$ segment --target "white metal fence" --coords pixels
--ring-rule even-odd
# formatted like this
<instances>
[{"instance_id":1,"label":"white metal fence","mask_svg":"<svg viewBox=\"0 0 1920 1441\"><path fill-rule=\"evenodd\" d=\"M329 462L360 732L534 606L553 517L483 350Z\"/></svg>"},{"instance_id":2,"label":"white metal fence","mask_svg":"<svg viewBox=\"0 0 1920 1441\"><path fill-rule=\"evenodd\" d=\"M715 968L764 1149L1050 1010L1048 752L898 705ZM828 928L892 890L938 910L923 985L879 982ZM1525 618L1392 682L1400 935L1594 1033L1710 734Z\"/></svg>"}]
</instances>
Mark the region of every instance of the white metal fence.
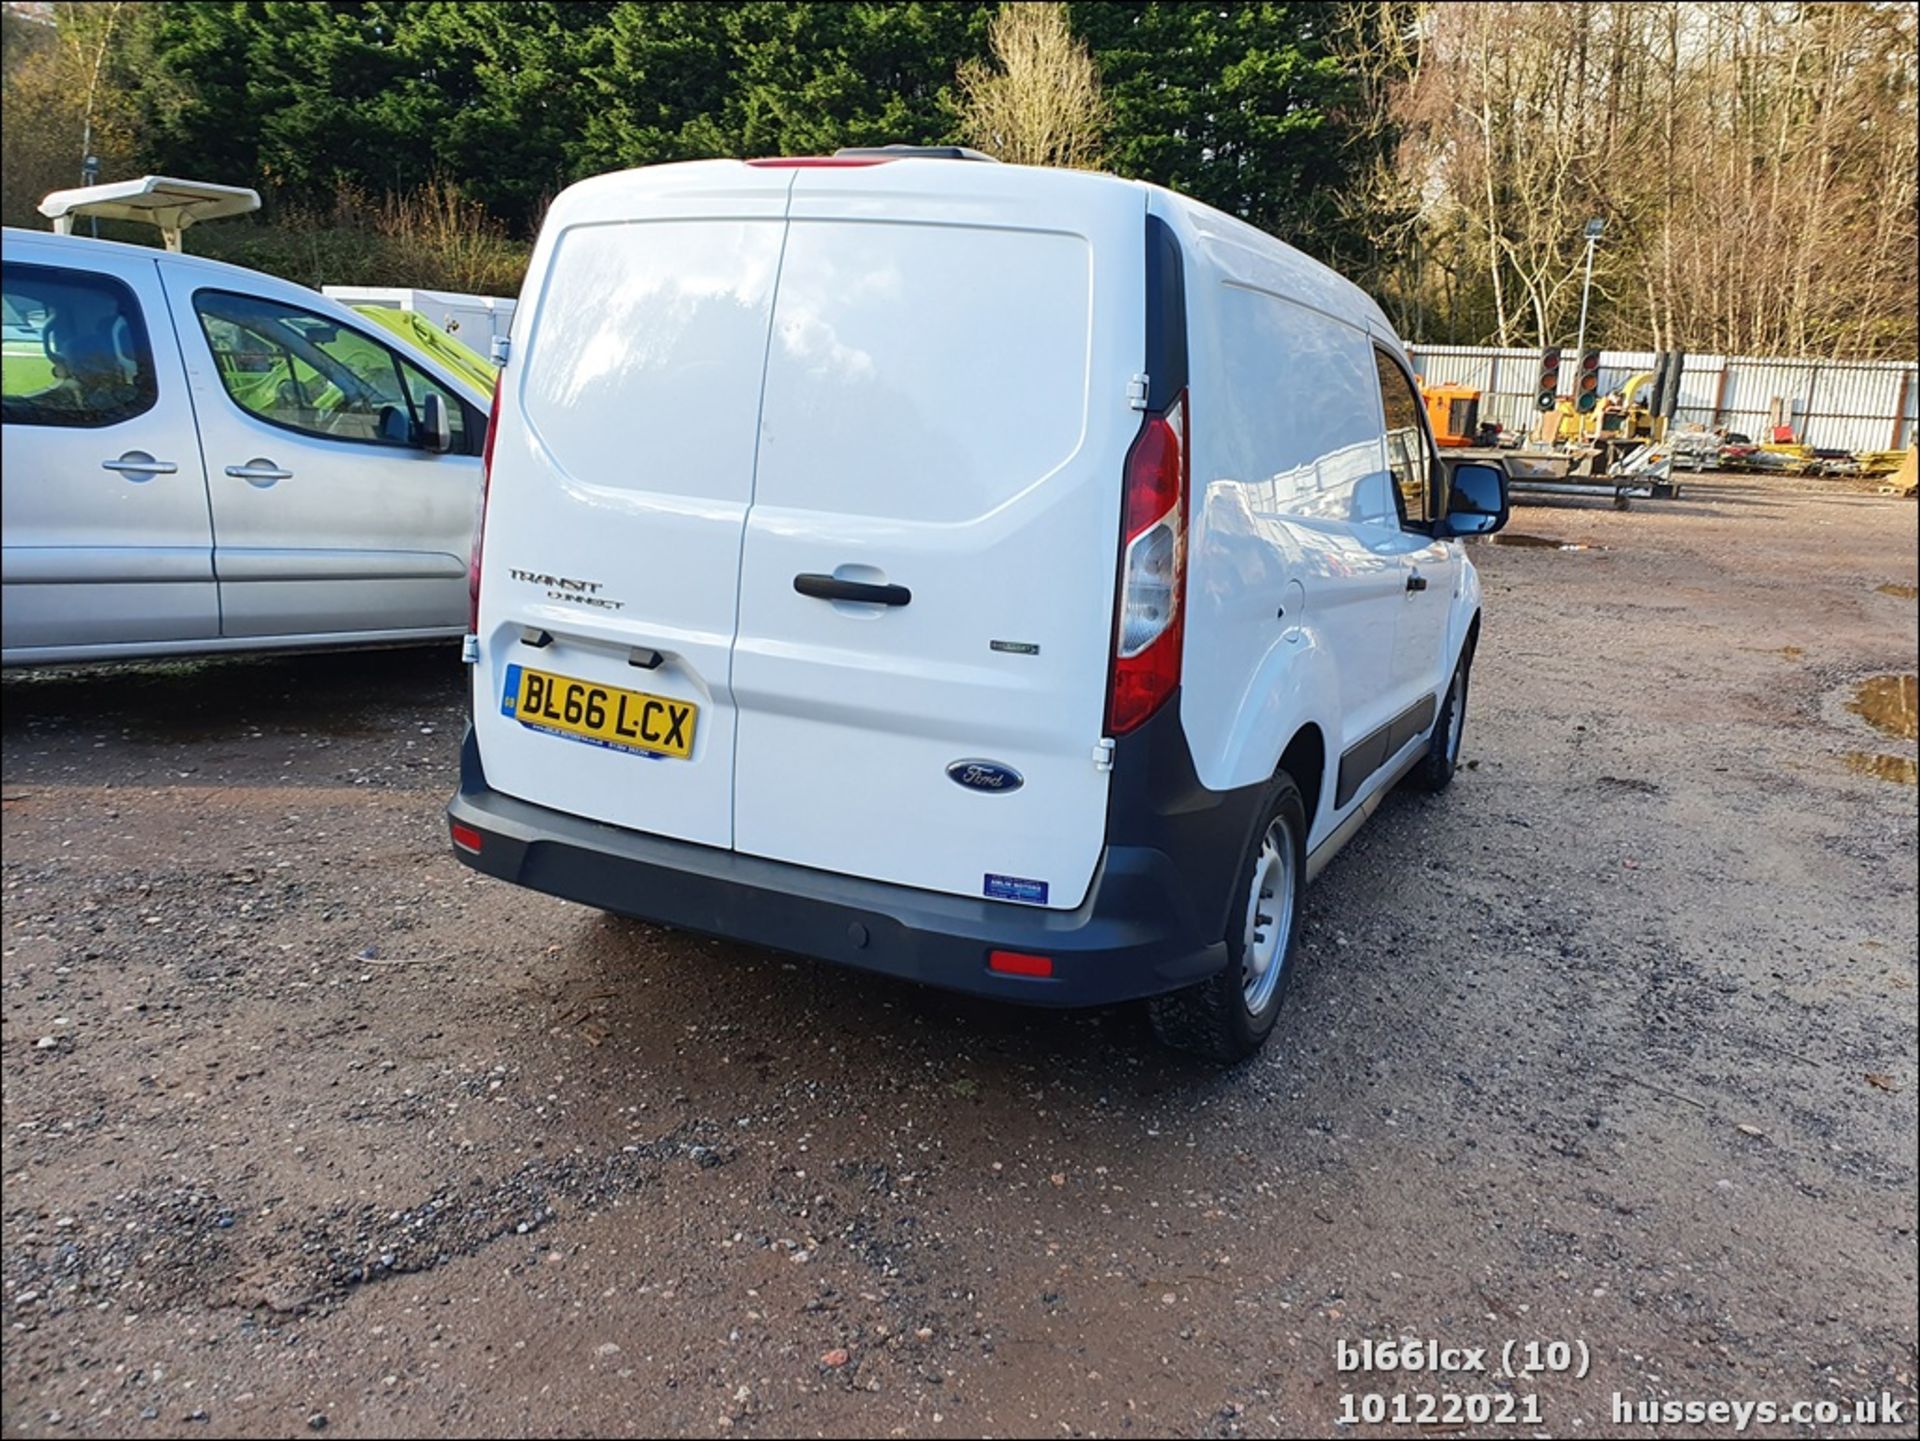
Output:
<instances>
[{"instance_id":1,"label":"white metal fence","mask_svg":"<svg viewBox=\"0 0 1920 1441\"><path fill-rule=\"evenodd\" d=\"M1861 451L1904 447L1915 438L1920 385L1913 362L1796 360L1688 354L1684 361L1675 422L1698 423L1764 439L1775 410L1789 418L1800 440L1815 447ZM1539 417L1534 401L1541 353L1535 349L1413 345L1408 350L1416 369L1429 383L1454 382L1482 391L1480 416L1513 430L1530 431ZM1655 368L1653 352L1602 351L1599 384L1602 395L1622 388L1630 376ZM1562 350L1561 393L1570 394L1578 357L1570 350Z\"/></svg>"}]
</instances>

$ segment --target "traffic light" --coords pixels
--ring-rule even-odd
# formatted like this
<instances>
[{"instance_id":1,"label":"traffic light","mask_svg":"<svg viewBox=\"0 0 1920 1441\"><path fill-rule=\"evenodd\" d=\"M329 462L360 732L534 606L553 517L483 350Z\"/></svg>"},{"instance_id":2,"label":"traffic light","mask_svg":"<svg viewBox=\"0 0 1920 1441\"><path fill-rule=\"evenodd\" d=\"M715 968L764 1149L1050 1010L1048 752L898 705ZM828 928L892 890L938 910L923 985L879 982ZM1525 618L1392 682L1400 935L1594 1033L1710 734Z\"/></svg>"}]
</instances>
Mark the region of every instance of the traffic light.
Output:
<instances>
[{"instance_id":1,"label":"traffic light","mask_svg":"<svg viewBox=\"0 0 1920 1441\"><path fill-rule=\"evenodd\" d=\"M1539 381L1537 387L1536 404L1538 409L1544 412L1554 410L1558 399L1561 352L1559 348L1545 348L1541 353Z\"/></svg>"},{"instance_id":2,"label":"traffic light","mask_svg":"<svg viewBox=\"0 0 1920 1441\"><path fill-rule=\"evenodd\" d=\"M1583 413L1591 412L1599 404L1599 373L1601 354L1599 350L1586 350L1580 356L1575 385L1575 402L1577 410Z\"/></svg>"}]
</instances>

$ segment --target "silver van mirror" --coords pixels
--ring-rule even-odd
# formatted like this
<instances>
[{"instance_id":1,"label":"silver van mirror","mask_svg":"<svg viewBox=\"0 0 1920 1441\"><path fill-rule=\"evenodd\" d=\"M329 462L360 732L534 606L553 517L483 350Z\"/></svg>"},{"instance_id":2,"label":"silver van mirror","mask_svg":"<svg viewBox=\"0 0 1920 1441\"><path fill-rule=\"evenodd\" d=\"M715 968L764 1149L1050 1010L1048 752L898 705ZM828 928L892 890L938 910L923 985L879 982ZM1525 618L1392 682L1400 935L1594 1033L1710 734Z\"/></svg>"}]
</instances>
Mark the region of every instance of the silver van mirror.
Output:
<instances>
[{"instance_id":1,"label":"silver van mirror","mask_svg":"<svg viewBox=\"0 0 1920 1441\"><path fill-rule=\"evenodd\" d=\"M452 449L452 439L450 418L445 400L440 394L431 392L426 395L423 404L423 420L421 441L424 448L436 454L444 454Z\"/></svg>"}]
</instances>

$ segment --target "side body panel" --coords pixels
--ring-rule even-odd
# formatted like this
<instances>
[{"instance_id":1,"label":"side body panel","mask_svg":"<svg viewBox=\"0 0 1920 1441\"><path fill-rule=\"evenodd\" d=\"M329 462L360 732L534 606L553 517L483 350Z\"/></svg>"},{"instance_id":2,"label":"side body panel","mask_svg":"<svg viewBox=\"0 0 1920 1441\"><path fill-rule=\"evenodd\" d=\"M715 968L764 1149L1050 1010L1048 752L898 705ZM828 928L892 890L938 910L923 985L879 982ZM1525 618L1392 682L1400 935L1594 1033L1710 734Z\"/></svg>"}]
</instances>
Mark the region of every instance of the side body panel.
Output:
<instances>
[{"instance_id":1,"label":"side body panel","mask_svg":"<svg viewBox=\"0 0 1920 1441\"><path fill-rule=\"evenodd\" d=\"M163 261L161 268L192 387L211 502L224 636L267 638L342 631L378 632L429 629L457 635L466 609L466 568L479 490L478 457L301 432L273 424L245 410L225 387L194 300L199 294L243 295L319 315L384 346L378 328L311 295L288 296L262 287L242 287Z\"/></svg>"},{"instance_id":2,"label":"side body panel","mask_svg":"<svg viewBox=\"0 0 1920 1441\"><path fill-rule=\"evenodd\" d=\"M157 392L152 404L138 414L107 426L9 424L0 429L5 484L0 496L4 535L4 644L7 663L30 663L43 651L100 645L186 642L217 637L219 620L207 492L188 387L152 251L108 245L43 244L8 233L5 256L8 265L40 267L39 273L108 277L133 298ZM50 366L40 317L8 328L8 365Z\"/></svg>"},{"instance_id":3,"label":"side body panel","mask_svg":"<svg viewBox=\"0 0 1920 1441\"><path fill-rule=\"evenodd\" d=\"M1398 624L1406 595L1407 557L1429 542L1400 527L1382 440L1380 397L1368 328L1379 312L1355 287L1260 233L1215 213L1156 191L1186 248L1194 429L1186 652L1180 713L1200 781L1215 792L1265 783L1302 727L1319 727L1326 760L1308 845L1319 842L1363 793L1338 800L1341 751L1393 722L1401 708L1394 668Z\"/></svg>"}]
</instances>

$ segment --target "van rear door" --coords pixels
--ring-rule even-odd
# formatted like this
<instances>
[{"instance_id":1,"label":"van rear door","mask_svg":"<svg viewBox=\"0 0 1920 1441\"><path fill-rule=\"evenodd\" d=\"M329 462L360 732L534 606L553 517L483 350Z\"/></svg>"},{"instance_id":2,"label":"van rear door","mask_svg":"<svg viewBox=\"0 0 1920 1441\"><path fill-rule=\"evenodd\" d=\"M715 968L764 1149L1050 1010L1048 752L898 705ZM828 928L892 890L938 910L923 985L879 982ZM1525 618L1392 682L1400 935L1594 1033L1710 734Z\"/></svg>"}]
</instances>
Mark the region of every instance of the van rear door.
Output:
<instances>
[{"instance_id":1,"label":"van rear door","mask_svg":"<svg viewBox=\"0 0 1920 1441\"><path fill-rule=\"evenodd\" d=\"M610 176L570 189L550 211L512 327L516 351L504 375L482 552L479 664L475 668L475 734L489 783L508 795L624 827L720 847L732 844L734 705L729 683L742 533L752 491L757 415L791 174L717 161Z\"/></svg>"},{"instance_id":2,"label":"van rear door","mask_svg":"<svg viewBox=\"0 0 1920 1441\"><path fill-rule=\"evenodd\" d=\"M732 689L738 708L733 845L744 853L925 889L1070 909L1083 900L1104 844L1108 776L1101 765L1124 456L1140 424L1128 391L1144 355L1144 192L1109 179L939 159L797 170L768 358L754 499L745 530Z\"/></svg>"}]
</instances>

